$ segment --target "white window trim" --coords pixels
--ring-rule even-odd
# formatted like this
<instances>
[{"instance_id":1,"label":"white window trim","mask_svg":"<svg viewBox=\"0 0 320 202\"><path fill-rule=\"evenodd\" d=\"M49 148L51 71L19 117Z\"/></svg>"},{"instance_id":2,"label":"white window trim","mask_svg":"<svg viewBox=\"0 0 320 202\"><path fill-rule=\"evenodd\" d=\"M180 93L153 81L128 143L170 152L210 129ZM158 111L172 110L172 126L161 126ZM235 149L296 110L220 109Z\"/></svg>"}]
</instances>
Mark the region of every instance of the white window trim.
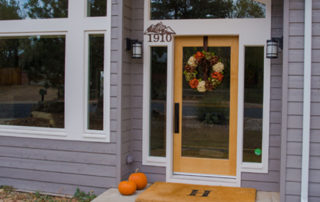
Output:
<instances>
[{"instance_id":1,"label":"white window trim","mask_svg":"<svg viewBox=\"0 0 320 202\"><path fill-rule=\"evenodd\" d=\"M109 82L108 74L109 75L110 75L110 68L108 68L109 72L105 72L107 71L106 65L107 67L107 63L106 59L108 54L106 54L107 44L106 31L86 31L85 34L85 44L84 65L85 69L84 78L84 91L88 92L89 90L88 86L89 82L89 35L94 34L103 34L104 36L104 59L105 57L104 64L104 80L106 77ZM83 130L84 132L83 137L86 138L91 138L93 137L102 139L105 138L107 131L110 128L107 124L108 121L105 120L106 117L104 115L103 129L104 130L94 130L88 129L88 100L89 96L86 92L84 95L85 96L84 100L85 100L83 119ZM111 97L108 95L109 91L110 90L105 89L106 86L104 81L104 85L103 94L104 104L106 104L106 102L110 102L108 98ZM104 114L108 114L110 112L106 111L111 107L107 107L110 105L107 105L103 107L104 111Z\"/></svg>"},{"instance_id":2,"label":"white window trim","mask_svg":"<svg viewBox=\"0 0 320 202\"><path fill-rule=\"evenodd\" d=\"M170 43L156 43L148 42L148 36L144 37L144 73L143 106L147 106L143 108L143 164L157 166L166 167L166 181L178 182L195 183L199 182L209 184L236 186L240 186L241 180L241 172L268 173L269 133L270 93L270 81L271 77L270 73L271 63L269 59L264 58L264 77L263 120L263 130L262 163L242 163L243 147L244 85L244 50L246 46L261 46L265 47L266 41L271 38L271 0L260 0L258 1L266 4L266 17L262 19L261 18L253 19L218 19L184 20L150 20L150 8L149 1L145 1L144 8L144 31L151 25L160 22L174 29L177 36L208 35L234 35L239 36L239 73L238 94L237 151L237 174L235 179L227 179L208 182L205 177L185 176L181 179L181 176L177 176L173 175L173 147L173 125L172 121L173 113L173 88L174 46L173 48L174 40ZM150 86L150 46L168 46L167 95L167 120L166 124L167 130L166 153L166 157L155 157L149 156L149 108L150 96L149 92ZM214 29L209 28L214 27Z\"/></svg>"},{"instance_id":3,"label":"white window trim","mask_svg":"<svg viewBox=\"0 0 320 202\"><path fill-rule=\"evenodd\" d=\"M65 65L65 129L38 127L0 125L0 136L25 137L70 140L102 142L110 142L110 74L111 62L110 58L111 54L111 14L112 0L107 0L107 16L103 17L87 17L87 0L82 0L82 4L77 0L69 0L68 7L68 18L38 19L4 20L0 20L0 37L11 36L53 35L64 35L66 44ZM87 47L86 32L103 32L105 35L105 49L104 72L104 131L98 133L94 131L88 131L84 130L83 123L88 119L85 113L86 95L84 80L86 64L84 59L78 59L85 56L85 47Z\"/></svg>"}]
</instances>

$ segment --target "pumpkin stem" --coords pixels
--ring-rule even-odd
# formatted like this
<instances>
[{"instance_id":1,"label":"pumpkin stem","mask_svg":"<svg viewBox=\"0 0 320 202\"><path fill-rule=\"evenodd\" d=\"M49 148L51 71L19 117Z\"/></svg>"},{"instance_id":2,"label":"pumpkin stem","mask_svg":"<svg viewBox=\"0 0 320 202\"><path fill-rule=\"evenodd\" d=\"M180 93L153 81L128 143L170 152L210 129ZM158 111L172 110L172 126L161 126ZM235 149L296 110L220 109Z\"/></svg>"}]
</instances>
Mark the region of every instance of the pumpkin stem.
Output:
<instances>
[{"instance_id":1,"label":"pumpkin stem","mask_svg":"<svg viewBox=\"0 0 320 202\"><path fill-rule=\"evenodd\" d=\"M136 168L135 173L138 173L139 169L140 168Z\"/></svg>"}]
</instances>

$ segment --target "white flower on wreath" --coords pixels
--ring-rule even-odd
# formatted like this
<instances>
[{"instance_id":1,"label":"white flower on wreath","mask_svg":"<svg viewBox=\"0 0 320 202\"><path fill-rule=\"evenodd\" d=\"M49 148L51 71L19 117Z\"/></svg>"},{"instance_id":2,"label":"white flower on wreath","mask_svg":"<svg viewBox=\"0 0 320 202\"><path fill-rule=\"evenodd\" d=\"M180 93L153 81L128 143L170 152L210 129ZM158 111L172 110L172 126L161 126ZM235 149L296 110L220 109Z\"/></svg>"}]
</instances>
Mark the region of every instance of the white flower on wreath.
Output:
<instances>
[{"instance_id":1,"label":"white flower on wreath","mask_svg":"<svg viewBox=\"0 0 320 202\"><path fill-rule=\"evenodd\" d=\"M206 92L206 87L205 86L206 82L205 81L201 81L201 83L200 81L197 87L198 92Z\"/></svg>"},{"instance_id":2,"label":"white flower on wreath","mask_svg":"<svg viewBox=\"0 0 320 202\"><path fill-rule=\"evenodd\" d=\"M212 69L213 69L214 72L220 72L221 73L224 69L224 64L220 62L216 63L218 64L213 65Z\"/></svg>"},{"instance_id":3,"label":"white flower on wreath","mask_svg":"<svg viewBox=\"0 0 320 202\"><path fill-rule=\"evenodd\" d=\"M196 58L193 56L191 56L188 61L188 65L192 67L196 67L197 65Z\"/></svg>"}]
</instances>

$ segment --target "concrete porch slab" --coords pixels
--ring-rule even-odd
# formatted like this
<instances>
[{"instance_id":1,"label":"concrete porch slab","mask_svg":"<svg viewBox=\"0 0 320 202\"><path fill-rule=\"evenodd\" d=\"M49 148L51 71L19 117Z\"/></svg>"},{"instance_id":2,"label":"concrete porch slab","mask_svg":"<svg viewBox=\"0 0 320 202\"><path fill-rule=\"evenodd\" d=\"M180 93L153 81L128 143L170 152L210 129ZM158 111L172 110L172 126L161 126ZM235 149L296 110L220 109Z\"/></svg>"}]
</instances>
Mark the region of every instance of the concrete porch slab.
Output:
<instances>
[{"instance_id":1,"label":"concrete porch slab","mask_svg":"<svg viewBox=\"0 0 320 202\"><path fill-rule=\"evenodd\" d=\"M129 196L124 196L120 194L116 188L112 188L108 190L100 195L95 199L91 202L135 202L136 197L141 193L145 190L137 191L136 194ZM257 195L256 202L280 202L280 194L277 192L267 192L257 191Z\"/></svg>"}]
</instances>

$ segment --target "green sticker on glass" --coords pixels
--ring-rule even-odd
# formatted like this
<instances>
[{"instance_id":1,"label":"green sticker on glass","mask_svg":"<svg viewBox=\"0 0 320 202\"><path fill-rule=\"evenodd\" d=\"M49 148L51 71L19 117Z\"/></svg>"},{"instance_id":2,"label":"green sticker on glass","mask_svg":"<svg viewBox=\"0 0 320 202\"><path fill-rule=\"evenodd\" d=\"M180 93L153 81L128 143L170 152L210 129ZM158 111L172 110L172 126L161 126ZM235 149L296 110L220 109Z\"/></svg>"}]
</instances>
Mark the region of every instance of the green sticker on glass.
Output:
<instances>
[{"instance_id":1,"label":"green sticker on glass","mask_svg":"<svg viewBox=\"0 0 320 202\"><path fill-rule=\"evenodd\" d=\"M255 151L255 155L260 156L262 152L260 148L256 148L258 149L255 149L254 153Z\"/></svg>"}]
</instances>

